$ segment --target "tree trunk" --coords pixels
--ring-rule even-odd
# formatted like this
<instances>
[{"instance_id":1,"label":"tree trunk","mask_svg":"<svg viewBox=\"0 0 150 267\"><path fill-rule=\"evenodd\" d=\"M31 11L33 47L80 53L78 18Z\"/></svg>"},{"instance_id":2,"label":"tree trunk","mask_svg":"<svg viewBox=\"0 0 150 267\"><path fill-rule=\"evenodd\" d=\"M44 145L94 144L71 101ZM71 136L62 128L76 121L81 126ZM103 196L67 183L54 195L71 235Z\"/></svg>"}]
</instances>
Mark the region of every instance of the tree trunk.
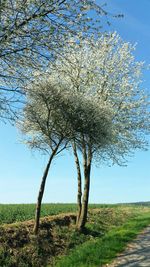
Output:
<instances>
[{"instance_id":1,"label":"tree trunk","mask_svg":"<svg viewBox=\"0 0 150 267\"><path fill-rule=\"evenodd\" d=\"M84 178L84 190L82 204L81 214L79 219L78 222L77 229L82 232L84 230L87 219L88 207L89 194L90 186L90 175L89 166L86 171L86 176Z\"/></svg>"},{"instance_id":2,"label":"tree trunk","mask_svg":"<svg viewBox=\"0 0 150 267\"><path fill-rule=\"evenodd\" d=\"M77 174L78 188L77 198L78 212L76 221L76 225L78 225L78 222L80 218L82 206L82 200L81 202L82 194L82 186L81 173L80 164L77 152L76 145L75 143L72 143L73 150L75 161L76 166L77 170Z\"/></svg>"},{"instance_id":3,"label":"tree trunk","mask_svg":"<svg viewBox=\"0 0 150 267\"><path fill-rule=\"evenodd\" d=\"M41 206L43 196L46 182L46 178L47 178L50 166L52 161L58 150L59 146L61 142L62 141L60 141L55 148L52 153L50 157L44 172L41 183L40 188L38 195L36 207L35 216L35 222L33 230L34 234L37 235L39 231L40 218Z\"/></svg>"},{"instance_id":4,"label":"tree trunk","mask_svg":"<svg viewBox=\"0 0 150 267\"><path fill-rule=\"evenodd\" d=\"M81 214L78 222L77 229L82 232L84 230L87 219L88 207L89 194L90 186L90 173L91 169L92 155L91 150L92 149L88 148L88 154L84 145L83 150L83 159L84 177L84 191L83 195L82 204Z\"/></svg>"},{"instance_id":5,"label":"tree trunk","mask_svg":"<svg viewBox=\"0 0 150 267\"><path fill-rule=\"evenodd\" d=\"M41 209L41 205L44 192L46 180L49 170L52 160L53 156L52 158L52 154L49 159L48 163L45 169L42 179L39 192L38 195L36 207L35 218L35 222L33 231L35 235L37 235L39 231L40 215Z\"/></svg>"}]
</instances>

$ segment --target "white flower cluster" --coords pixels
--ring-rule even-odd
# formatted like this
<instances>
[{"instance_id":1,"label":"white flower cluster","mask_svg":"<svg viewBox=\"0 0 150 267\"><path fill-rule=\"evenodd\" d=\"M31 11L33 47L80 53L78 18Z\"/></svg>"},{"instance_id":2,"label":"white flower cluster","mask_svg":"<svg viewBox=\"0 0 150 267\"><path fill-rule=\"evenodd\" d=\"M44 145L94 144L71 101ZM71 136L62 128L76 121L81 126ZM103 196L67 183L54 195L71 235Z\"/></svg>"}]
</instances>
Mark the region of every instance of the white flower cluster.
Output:
<instances>
[{"instance_id":1,"label":"white flower cluster","mask_svg":"<svg viewBox=\"0 0 150 267\"><path fill-rule=\"evenodd\" d=\"M145 90L140 88L141 82L141 74L144 62L136 62L133 53L136 48L129 43L123 42L116 32L102 36L97 40L91 39L81 40L78 42L72 40L64 47L63 52L54 62L49 65L46 74L41 75L40 79L35 78L35 83L30 89L29 98L33 96L31 92L36 92L42 88L42 92L46 91L46 96L52 97L50 88L53 88L53 92L57 91L60 95L55 99L58 103L58 105L51 104L55 106L55 109L61 110L60 114L56 116L59 122L59 128L70 127L66 134L73 131L75 140L80 146L83 135L88 145L92 146L92 152L98 159L111 160L119 164L125 156L137 149L142 149L147 147L147 142L145 136L149 133L150 129L149 102ZM43 107L39 111L41 118L46 115ZM39 107L41 106L40 102L42 98L39 98L39 104L37 100L34 103ZM59 100L60 96L62 100L61 105ZM62 122L65 126L60 127ZM63 112L66 115L62 116Z\"/></svg>"}]
</instances>

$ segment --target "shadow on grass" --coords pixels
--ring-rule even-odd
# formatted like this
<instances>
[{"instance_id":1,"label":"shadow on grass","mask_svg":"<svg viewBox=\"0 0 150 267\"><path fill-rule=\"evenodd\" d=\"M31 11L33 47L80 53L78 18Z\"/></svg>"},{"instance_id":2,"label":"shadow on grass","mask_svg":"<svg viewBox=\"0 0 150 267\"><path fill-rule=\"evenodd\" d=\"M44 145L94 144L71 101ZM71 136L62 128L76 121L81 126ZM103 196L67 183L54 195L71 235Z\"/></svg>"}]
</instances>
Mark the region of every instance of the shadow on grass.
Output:
<instances>
[{"instance_id":1,"label":"shadow on grass","mask_svg":"<svg viewBox=\"0 0 150 267\"><path fill-rule=\"evenodd\" d=\"M95 237L93 238L98 237L102 237L104 234L104 232L95 230L88 228L84 228L82 233L85 235Z\"/></svg>"}]
</instances>

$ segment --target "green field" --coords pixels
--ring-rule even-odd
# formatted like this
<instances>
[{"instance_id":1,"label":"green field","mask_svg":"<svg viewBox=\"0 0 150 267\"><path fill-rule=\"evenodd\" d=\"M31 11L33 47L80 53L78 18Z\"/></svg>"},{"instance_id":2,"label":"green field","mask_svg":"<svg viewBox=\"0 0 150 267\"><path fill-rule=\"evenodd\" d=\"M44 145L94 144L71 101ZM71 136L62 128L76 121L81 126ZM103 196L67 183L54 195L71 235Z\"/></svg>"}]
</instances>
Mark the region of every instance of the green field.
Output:
<instances>
[{"instance_id":1,"label":"green field","mask_svg":"<svg viewBox=\"0 0 150 267\"><path fill-rule=\"evenodd\" d=\"M0 204L0 224L7 223L12 223L22 221L29 220L34 218L35 209L36 205L34 204ZM42 204L41 214L41 218L42 217L50 215L55 215L61 213L69 212L73 212L76 211L76 205L74 204Z\"/></svg>"},{"instance_id":2,"label":"green field","mask_svg":"<svg viewBox=\"0 0 150 267\"><path fill-rule=\"evenodd\" d=\"M34 218L35 208L36 205L34 204L0 204L0 224L7 223L12 223L22 221L29 220ZM41 214L41 218L42 217L50 215L56 215L62 213L72 212L76 212L77 210L77 205L75 204L63 204L57 203L59 204L42 204ZM91 208L98 208L111 206L111 205L91 204L88 206Z\"/></svg>"}]
</instances>

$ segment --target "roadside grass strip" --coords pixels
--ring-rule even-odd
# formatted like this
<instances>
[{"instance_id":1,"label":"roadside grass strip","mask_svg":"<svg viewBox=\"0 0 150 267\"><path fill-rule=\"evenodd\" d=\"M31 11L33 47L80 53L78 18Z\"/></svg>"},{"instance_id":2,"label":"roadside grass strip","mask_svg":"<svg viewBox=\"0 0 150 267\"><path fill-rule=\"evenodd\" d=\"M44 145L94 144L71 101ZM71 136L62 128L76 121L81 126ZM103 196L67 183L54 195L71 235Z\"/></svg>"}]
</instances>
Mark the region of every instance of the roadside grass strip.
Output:
<instances>
[{"instance_id":1,"label":"roadside grass strip","mask_svg":"<svg viewBox=\"0 0 150 267\"><path fill-rule=\"evenodd\" d=\"M60 258L55 265L55 267L99 267L111 262L117 255L119 253L123 251L129 241L133 240L144 228L150 224L150 213L145 213L147 214L142 214L130 219L120 227L115 227L107 232L104 237L100 238L96 238L81 245L72 250L67 256Z\"/></svg>"}]
</instances>

